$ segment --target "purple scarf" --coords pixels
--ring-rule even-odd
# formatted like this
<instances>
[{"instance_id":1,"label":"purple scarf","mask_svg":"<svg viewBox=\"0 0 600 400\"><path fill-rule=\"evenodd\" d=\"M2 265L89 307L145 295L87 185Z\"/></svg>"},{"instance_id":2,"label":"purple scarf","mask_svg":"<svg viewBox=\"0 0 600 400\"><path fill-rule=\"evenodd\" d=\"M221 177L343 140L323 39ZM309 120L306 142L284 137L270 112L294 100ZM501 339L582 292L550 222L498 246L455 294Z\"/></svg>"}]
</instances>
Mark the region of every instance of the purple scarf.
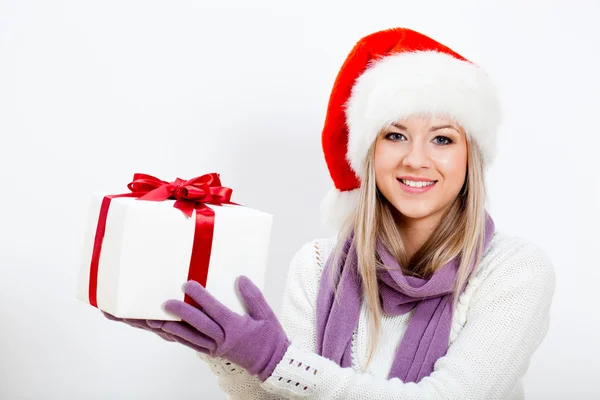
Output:
<instances>
[{"instance_id":1,"label":"purple scarf","mask_svg":"<svg viewBox=\"0 0 600 400\"><path fill-rule=\"evenodd\" d=\"M388 378L398 377L404 382L417 382L430 374L437 359L445 355L447 351L452 320L453 282L459 266L460 256L455 257L433 274L429 280L404 275L398 263L383 246L377 245L376 250L384 264L392 269L378 272L379 290L383 313L387 315L400 315L415 309L403 338L397 350ZM317 300L317 353L345 367L351 367L351 339L359 319L362 289L357 267L357 256L351 234L344 243L343 251L347 256L341 257L340 265L332 266L333 252L329 257L323 270ZM484 238L484 253L488 247L495 230L493 219L486 212L486 220ZM335 267L341 272L338 288L341 301L334 303L334 286L331 282L330 270Z\"/></svg>"}]
</instances>

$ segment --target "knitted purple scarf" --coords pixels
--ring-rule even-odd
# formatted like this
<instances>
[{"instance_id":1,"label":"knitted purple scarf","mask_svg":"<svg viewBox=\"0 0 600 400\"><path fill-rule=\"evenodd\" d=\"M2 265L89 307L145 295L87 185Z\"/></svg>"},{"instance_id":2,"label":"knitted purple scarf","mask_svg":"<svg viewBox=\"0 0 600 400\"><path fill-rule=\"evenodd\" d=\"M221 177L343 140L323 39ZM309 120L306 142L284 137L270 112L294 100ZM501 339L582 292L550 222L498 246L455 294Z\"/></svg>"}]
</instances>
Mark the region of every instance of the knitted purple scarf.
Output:
<instances>
[{"instance_id":1,"label":"knitted purple scarf","mask_svg":"<svg viewBox=\"0 0 600 400\"><path fill-rule=\"evenodd\" d=\"M404 275L397 261L389 254L387 250L378 244L376 248L382 262L391 269L378 271L379 290L383 313L387 315L400 315L415 309L405 333L397 350L388 378L398 377L404 382L417 382L430 374L437 359L445 355L448 348L450 329L452 321L453 282L460 262L460 256L455 257L437 271L428 280ZM351 367L351 339L359 319L362 289L357 267L357 256L351 234L344 244L340 265L332 266L333 252L328 259L322 273L317 302L317 353L345 367ZM494 233L495 227L492 219L486 212L486 221L484 237L484 254L487 249ZM335 267L342 272L338 284L339 302L334 301L334 286L331 281L330 269Z\"/></svg>"}]
</instances>

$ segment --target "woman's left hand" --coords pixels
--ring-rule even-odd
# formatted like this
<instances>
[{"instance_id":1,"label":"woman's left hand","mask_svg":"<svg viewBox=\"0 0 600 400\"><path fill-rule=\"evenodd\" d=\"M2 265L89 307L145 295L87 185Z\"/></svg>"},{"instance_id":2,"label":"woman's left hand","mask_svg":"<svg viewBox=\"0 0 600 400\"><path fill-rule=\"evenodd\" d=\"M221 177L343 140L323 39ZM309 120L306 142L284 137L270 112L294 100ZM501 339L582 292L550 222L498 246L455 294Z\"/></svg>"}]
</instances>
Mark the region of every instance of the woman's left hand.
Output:
<instances>
[{"instance_id":1,"label":"woman's left hand","mask_svg":"<svg viewBox=\"0 0 600 400\"><path fill-rule=\"evenodd\" d=\"M178 342L193 344L204 349L206 353L213 357L222 357L256 375L263 381L268 378L284 355L290 343L280 323L258 288L245 275L237 279L237 286L248 313L242 316L232 311L217 300L203 287L195 281L189 281L184 284L184 292L202 308L198 308L179 300L168 300L164 305L165 310L181 318L185 322L164 321L160 328Z\"/></svg>"}]
</instances>

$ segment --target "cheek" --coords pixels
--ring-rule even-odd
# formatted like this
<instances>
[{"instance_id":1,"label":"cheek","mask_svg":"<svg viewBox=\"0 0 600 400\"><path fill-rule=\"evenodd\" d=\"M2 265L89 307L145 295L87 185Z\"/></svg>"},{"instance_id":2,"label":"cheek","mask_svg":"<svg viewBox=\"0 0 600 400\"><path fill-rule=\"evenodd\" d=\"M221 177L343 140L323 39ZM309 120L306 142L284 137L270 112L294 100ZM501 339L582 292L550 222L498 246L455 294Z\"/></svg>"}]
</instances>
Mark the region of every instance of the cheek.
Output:
<instances>
[{"instance_id":1,"label":"cheek","mask_svg":"<svg viewBox=\"0 0 600 400\"><path fill-rule=\"evenodd\" d=\"M383 141L378 142L375 148L374 159L374 167L376 171L384 172L393 168L397 165L398 160L398 156L397 151L393 147L388 145Z\"/></svg>"},{"instance_id":2,"label":"cheek","mask_svg":"<svg viewBox=\"0 0 600 400\"><path fill-rule=\"evenodd\" d=\"M387 179L395 169L396 163L394 159L396 157L391 150L389 145L387 147L385 142L378 142L375 148L373 164L375 176L376 185L383 193L387 192L387 188L389 185L389 179Z\"/></svg>"},{"instance_id":3,"label":"cheek","mask_svg":"<svg viewBox=\"0 0 600 400\"><path fill-rule=\"evenodd\" d=\"M461 184L464 180L467 167L467 157L466 148L462 149L458 149L455 151L437 155L435 161L440 173L449 181L455 181Z\"/></svg>"}]
</instances>

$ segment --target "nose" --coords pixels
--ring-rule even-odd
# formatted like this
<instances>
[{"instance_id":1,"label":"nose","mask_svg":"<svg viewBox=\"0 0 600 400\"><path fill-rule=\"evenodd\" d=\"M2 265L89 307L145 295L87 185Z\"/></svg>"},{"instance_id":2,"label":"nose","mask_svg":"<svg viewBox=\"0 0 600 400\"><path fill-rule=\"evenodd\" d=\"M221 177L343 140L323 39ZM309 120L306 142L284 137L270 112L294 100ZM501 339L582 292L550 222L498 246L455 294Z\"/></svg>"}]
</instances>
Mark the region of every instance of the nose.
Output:
<instances>
[{"instance_id":1,"label":"nose","mask_svg":"<svg viewBox=\"0 0 600 400\"><path fill-rule=\"evenodd\" d=\"M430 164L430 159L427 151L426 144L421 143L418 141L414 141L409 144L407 152L403 158L402 163L403 166L412 168L413 169L417 169L429 166Z\"/></svg>"}]
</instances>

